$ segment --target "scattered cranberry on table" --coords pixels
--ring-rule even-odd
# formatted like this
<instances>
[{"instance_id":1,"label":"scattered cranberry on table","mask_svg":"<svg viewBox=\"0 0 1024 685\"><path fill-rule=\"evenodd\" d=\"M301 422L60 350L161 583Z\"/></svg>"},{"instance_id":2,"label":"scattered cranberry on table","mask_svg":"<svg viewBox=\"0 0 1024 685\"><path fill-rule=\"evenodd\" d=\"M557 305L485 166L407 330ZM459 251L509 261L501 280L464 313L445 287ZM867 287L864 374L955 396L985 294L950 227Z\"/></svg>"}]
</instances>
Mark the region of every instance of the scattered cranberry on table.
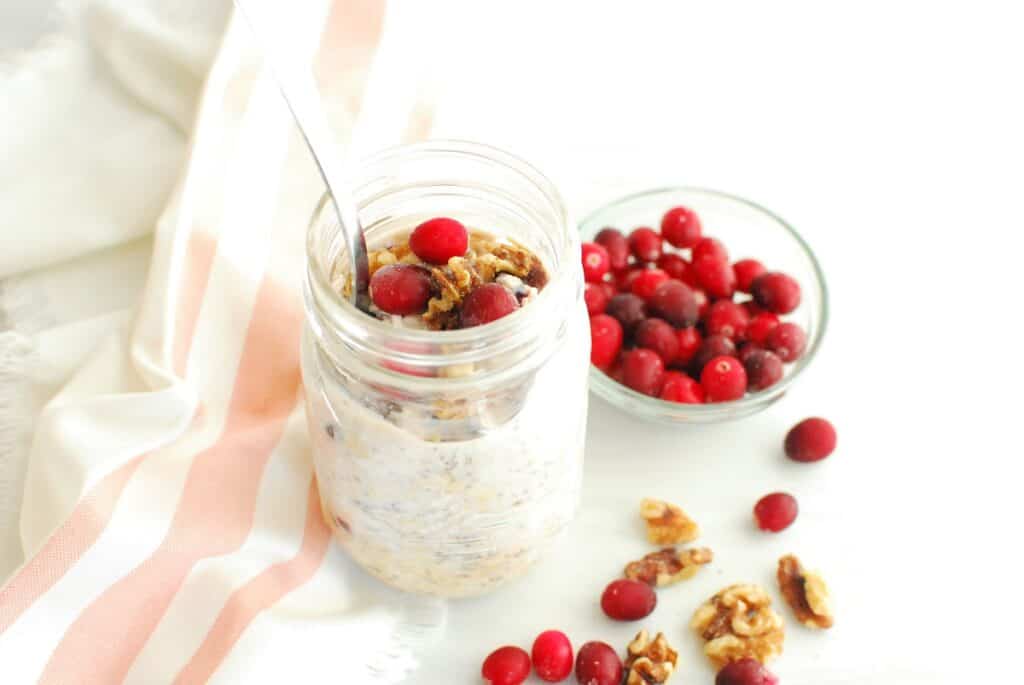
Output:
<instances>
[{"instance_id":1,"label":"scattered cranberry on table","mask_svg":"<svg viewBox=\"0 0 1024 685\"><path fill-rule=\"evenodd\" d=\"M616 651L607 643L596 641L591 641L581 646L577 654L576 665L575 669L577 682L581 685L621 685L623 677L623 664Z\"/></svg>"},{"instance_id":2,"label":"scattered cranberry on table","mask_svg":"<svg viewBox=\"0 0 1024 685\"><path fill-rule=\"evenodd\" d=\"M505 316L518 309L519 305L514 295L502 285L493 282L484 284L474 289L464 298L460 312L460 323L463 328L468 328L492 322Z\"/></svg>"},{"instance_id":3,"label":"scattered cranberry on table","mask_svg":"<svg viewBox=\"0 0 1024 685\"><path fill-rule=\"evenodd\" d=\"M431 219L420 224L411 232L409 239L409 245L412 251L423 261L433 264L447 264L450 258L464 255L468 248L468 232L464 225L454 219L443 217Z\"/></svg>"},{"instance_id":4,"label":"scattered cranberry on table","mask_svg":"<svg viewBox=\"0 0 1024 685\"><path fill-rule=\"evenodd\" d=\"M530 656L522 648L511 646L504 646L491 653L485 660L482 666L481 672L483 679L492 685L520 685L529 677L531 668Z\"/></svg>"},{"instance_id":5,"label":"scattered cranberry on table","mask_svg":"<svg viewBox=\"0 0 1024 685\"><path fill-rule=\"evenodd\" d=\"M834 451L837 441L837 435L835 429L831 423L825 419L818 417L813 417L804 420L794 426L787 434L784 443L785 452L790 459L801 462L815 462L826 458Z\"/></svg>"},{"instance_id":6,"label":"scattered cranberry on table","mask_svg":"<svg viewBox=\"0 0 1024 685\"><path fill-rule=\"evenodd\" d=\"M725 665L716 676L715 685L779 685L779 679L757 660L746 657Z\"/></svg>"},{"instance_id":7,"label":"scattered cranberry on table","mask_svg":"<svg viewBox=\"0 0 1024 685\"><path fill-rule=\"evenodd\" d=\"M611 264L609 252L605 247L597 243L585 242L581 247L584 278L587 283L600 283L606 275L611 269Z\"/></svg>"},{"instance_id":8,"label":"scattered cranberry on table","mask_svg":"<svg viewBox=\"0 0 1024 685\"><path fill-rule=\"evenodd\" d=\"M699 216L688 207L671 207L661 218L660 232L643 225L627 235L611 226L601 230L591 243L583 244L584 271L587 279L584 295L588 313L601 330L593 334L595 364L612 378L638 392L672 403L728 402L771 388L783 379L786 365L799 359L805 352L808 337L799 324L779 318L796 310L802 298L798 281L750 257L731 262L725 244L705 232ZM610 316L620 324L621 337L617 336L600 316ZM709 362L725 356L717 368L708 369Z\"/></svg>"},{"instance_id":9,"label":"scattered cranberry on table","mask_svg":"<svg viewBox=\"0 0 1024 685\"><path fill-rule=\"evenodd\" d=\"M424 312L431 295L431 280L427 271L418 265L387 265L376 271L371 278L369 286L371 300L376 307L388 314L403 316L418 314Z\"/></svg>"},{"instance_id":10,"label":"scattered cranberry on table","mask_svg":"<svg viewBox=\"0 0 1024 685\"><path fill-rule=\"evenodd\" d=\"M533 643L531 653L534 670L540 679L546 682L561 682L571 674L573 669L574 655L570 640L563 632L556 630L549 630L540 634Z\"/></svg>"},{"instance_id":11,"label":"scattered cranberry on table","mask_svg":"<svg viewBox=\"0 0 1024 685\"><path fill-rule=\"evenodd\" d=\"M796 499L788 493L776 492L762 497L756 504L754 508L754 516L757 524L760 529L771 532L779 532L789 527L797 517L798 511L798 505Z\"/></svg>"},{"instance_id":12,"label":"scattered cranberry on table","mask_svg":"<svg viewBox=\"0 0 1024 685\"><path fill-rule=\"evenodd\" d=\"M627 579L618 579L608 584L601 597L601 608L608 617L620 621L633 621L641 619L651 614L657 603L657 597L652 587L646 583L637 580Z\"/></svg>"}]
</instances>

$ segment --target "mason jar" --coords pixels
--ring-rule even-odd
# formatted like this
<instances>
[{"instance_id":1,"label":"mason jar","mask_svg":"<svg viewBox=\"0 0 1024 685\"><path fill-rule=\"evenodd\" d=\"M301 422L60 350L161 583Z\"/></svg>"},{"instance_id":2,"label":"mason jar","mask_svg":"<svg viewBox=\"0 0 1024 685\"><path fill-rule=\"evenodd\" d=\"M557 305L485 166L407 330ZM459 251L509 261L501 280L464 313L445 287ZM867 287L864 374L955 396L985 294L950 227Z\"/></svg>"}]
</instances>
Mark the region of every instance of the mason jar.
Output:
<instances>
[{"instance_id":1,"label":"mason jar","mask_svg":"<svg viewBox=\"0 0 1024 685\"><path fill-rule=\"evenodd\" d=\"M326 197L316 208L307 239L306 319L302 345L302 370L313 457L324 516L339 543L358 564L386 583L414 593L450 597L483 594L524 573L566 528L578 507L581 485L590 343L577 234L553 185L532 166L495 148L463 142L437 141L391 149L360 163L351 185L370 251L387 245L430 217L451 216L471 228L525 245L543 262L550 280L530 303L491 324L458 330L438 331L401 327L358 310L341 294L349 277L343 237Z\"/></svg>"}]
</instances>

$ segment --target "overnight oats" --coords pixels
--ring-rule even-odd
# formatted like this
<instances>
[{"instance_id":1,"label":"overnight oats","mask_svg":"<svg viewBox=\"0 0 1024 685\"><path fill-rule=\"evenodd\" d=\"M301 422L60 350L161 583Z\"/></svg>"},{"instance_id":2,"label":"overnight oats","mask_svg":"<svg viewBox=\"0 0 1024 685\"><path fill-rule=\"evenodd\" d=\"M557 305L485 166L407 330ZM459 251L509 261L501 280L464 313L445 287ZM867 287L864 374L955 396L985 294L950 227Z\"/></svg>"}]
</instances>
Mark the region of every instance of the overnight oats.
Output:
<instances>
[{"instance_id":1,"label":"overnight oats","mask_svg":"<svg viewBox=\"0 0 1024 685\"><path fill-rule=\"evenodd\" d=\"M438 596L463 596L484 593L524 573L568 525L578 506L586 414L589 337L578 252L580 247L552 185L530 166L498 150L467 143L443 142L397 148L365 161L352 187L367 237L370 267L370 313L358 310L347 300L352 286L342 237L331 211L322 201L311 226L308 244L307 312L302 359L308 422L324 516L341 545L365 569L383 581L407 591Z\"/></svg>"}]
</instances>

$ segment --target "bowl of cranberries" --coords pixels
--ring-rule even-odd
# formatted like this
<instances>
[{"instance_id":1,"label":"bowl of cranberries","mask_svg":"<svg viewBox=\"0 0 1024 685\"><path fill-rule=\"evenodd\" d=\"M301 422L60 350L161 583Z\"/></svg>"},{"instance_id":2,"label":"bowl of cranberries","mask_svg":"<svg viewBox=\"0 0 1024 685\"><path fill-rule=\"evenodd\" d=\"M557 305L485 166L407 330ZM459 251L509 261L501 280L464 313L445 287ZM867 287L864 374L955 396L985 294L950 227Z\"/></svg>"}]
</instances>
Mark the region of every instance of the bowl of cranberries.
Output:
<instances>
[{"instance_id":1,"label":"bowl of cranberries","mask_svg":"<svg viewBox=\"0 0 1024 685\"><path fill-rule=\"evenodd\" d=\"M621 198L595 211L581 223L585 298L591 325L591 389L617 407L646 418L675 423L708 423L739 418L762 410L781 397L811 363L824 335L828 317L826 282L816 258L802 237L782 219L755 203L717 191L685 187L653 190Z\"/></svg>"}]
</instances>

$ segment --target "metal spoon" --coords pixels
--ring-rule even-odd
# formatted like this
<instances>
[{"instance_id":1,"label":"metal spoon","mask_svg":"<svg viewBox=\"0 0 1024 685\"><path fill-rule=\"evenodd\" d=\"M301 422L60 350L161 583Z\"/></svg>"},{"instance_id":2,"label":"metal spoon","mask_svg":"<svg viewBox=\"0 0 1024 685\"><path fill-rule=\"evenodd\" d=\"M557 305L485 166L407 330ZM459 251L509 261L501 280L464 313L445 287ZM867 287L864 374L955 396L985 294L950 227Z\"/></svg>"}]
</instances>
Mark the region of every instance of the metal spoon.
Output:
<instances>
[{"instance_id":1,"label":"metal spoon","mask_svg":"<svg viewBox=\"0 0 1024 685\"><path fill-rule=\"evenodd\" d=\"M369 311L369 272L366 243L357 208L342 179L337 143L328 122L311 69L289 56L288 52L271 39L272 33L263 19L243 0L234 0L236 6L257 39L276 82L325 184L345 241L353 283L351 298L356 308Z\"/></svg>"}]
</instances>

